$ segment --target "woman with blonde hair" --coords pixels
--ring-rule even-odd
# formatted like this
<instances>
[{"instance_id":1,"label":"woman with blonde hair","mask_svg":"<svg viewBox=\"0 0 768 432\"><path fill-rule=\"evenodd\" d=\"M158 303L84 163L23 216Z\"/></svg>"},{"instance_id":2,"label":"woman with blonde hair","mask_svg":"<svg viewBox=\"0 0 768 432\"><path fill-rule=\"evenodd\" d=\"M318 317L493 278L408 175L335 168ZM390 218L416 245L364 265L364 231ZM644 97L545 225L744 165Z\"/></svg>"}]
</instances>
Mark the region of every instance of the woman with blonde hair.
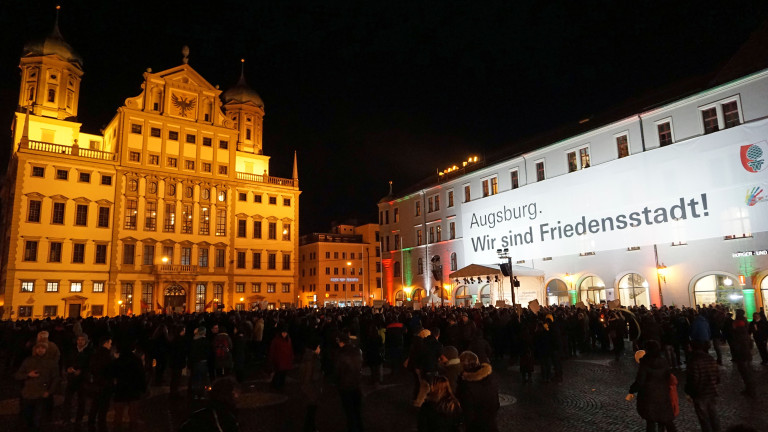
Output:
<instances>
[{"instance_id":1,"label":"woman with blonde hair","mask_svg":"<svg viewBox=\"0 0 768 432\"><path fill-rule=\"evenodd\" d=\"M450 383L446 377L438 375L433 381L425 402L421 406L418 417L418 432L458 432L461 419L461 408L459 402L451 390Z\"/></svg>"}]
</instances>

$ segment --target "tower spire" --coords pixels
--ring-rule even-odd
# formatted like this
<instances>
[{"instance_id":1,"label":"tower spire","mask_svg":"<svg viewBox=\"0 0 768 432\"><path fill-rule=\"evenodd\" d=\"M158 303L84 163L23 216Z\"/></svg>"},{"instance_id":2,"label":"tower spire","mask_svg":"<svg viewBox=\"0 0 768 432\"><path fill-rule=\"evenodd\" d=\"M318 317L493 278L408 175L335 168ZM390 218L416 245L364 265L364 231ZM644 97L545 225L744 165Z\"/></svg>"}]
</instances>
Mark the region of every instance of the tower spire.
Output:
<instances>
[{"instance_id":1,"label":"tower spire","mask_svg":"<svg viewBox=\"0 0 768 432\"><path fill-rule=\"evenodd\" d=\"M298 182L298 175L297 156L297 151L294 151L293 173L292 176L293 180L296 182Z\"/></svg>"},{"instance_id":2,"label":"tower spire","mask_svg":"<svg viewBox=\"0 0 768 432\"><path fill-rule=\"evenodd\" d=\"M239 80L237 84L240 85L244 85L246 84L244 74L244 65L245 59L243 58L241 58L241 74Z\"/></svg>"},{"instance_id":3,"label":"tower spire","mask_svg":"<svg viewBox=\"0 0 768 432\"><path fill-rule=\"evenodd\" d=\"M51 36L61 39L63 39L63 37L61 34L59 27L59 15L61 7L62 6L58 5L56 7L56 12L53 30L52 31Z\"/></svg>"}]
</instances>

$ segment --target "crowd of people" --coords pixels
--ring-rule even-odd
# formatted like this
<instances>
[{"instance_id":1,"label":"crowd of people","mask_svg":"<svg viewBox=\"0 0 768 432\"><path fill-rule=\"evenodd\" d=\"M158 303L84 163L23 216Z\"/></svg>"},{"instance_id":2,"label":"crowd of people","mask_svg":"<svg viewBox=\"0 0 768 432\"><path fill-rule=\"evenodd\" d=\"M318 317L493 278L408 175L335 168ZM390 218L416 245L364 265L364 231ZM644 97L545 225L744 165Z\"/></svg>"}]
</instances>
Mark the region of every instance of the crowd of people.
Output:
<instances>
[{"instance_id":1,"label":"crowd of people","mask_svg":"<svg viewBox=\"0 0 768 432\"><path fill-rule=\"evenodd\" d=\"M6 369L22 382L21 411L28 428L36 432L53 414L78 431L87 410L87 429L105 431L107 410L114 405L116 427L136 425L138 402L152 385L170 384L170 398L206 402L203 409L181 427L186 432L214 422L222 430L238 430L233 396L239 382L245 381L247 365L260 364L271 377L271 389L282 392L287 375L296 365L306 407L305 430L316 431L315 417L325 381L332 382L339 394L350 431L363 430L362 401L363 368L369 369L372 386L383 383L385 363L394 374L409 374L413 381L412 404L418 408L418 430L495 431L498 407L498 380L491 364L502 359L517 365L523 384L534 381L560 383L564 379L562 361L589 351L611 352L619 360L627 346L640 353L638 375L629 392L638 394L638 412L650 426L674 430L674 405L670 384L675 372L686 365L686 392L692 399L703 430L719 430L715 402L719 363L723 363L722 343L728 343L733 362L744 380L746 397L756 397L750 366L753 340L764 364L768 364L768 322L762 310L749 323L741 310L733 317L724 307L688 308L622 308L555 306L537 310L504 308L431 308L416 311L399 307L309 308L164 315L156 314L95 318L4 321L0 323L0 356ZM64 394L62 409L53 410L52 394ZM180 393L186 377L186 394ZM715 358L707 353L714 347Z\"/></svg>"}]
</instances>

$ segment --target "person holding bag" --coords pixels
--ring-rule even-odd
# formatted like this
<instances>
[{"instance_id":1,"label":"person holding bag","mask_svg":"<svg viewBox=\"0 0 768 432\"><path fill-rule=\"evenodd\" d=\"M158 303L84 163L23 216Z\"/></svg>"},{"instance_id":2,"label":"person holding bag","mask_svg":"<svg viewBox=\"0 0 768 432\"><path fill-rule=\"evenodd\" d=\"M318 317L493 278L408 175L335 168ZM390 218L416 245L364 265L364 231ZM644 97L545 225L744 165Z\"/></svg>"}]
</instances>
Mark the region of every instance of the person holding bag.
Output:
<instances>
[{"instance_id":1,"label":"person holding bag","mask_svg":"<svg viewBox=\"0 0 768 432\"><path fill-rule=\"evenodd\" d=\"M661 356L661 349L659 343L654 340L648 340L646 344L646 354L639 358L639 368L635 381L630 387L626 400L631 401L637 392L637 410L642 419L646 419L646 432L660 431L677 432L674 423L674 419L679 412L679 406L677 402L677 379L672 373L667 361Z\"/></svg>"}]
</instances>

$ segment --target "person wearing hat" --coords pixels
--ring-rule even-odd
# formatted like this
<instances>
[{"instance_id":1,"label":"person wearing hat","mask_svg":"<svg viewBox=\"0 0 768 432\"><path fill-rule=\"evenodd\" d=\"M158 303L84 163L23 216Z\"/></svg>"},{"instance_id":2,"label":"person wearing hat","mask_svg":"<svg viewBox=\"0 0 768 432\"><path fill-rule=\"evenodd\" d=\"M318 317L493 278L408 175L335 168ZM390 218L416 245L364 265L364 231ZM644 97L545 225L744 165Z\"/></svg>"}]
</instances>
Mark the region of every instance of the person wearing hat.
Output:
<instances>
[{"instance_id":1,"label":"person wearing hat","mask_svg":"<svg viewBox=\"0 0 768 432\"><path fill-rule=\"evenodd\" d=\"M496 416L500 407L498 387L495 375L493 375L491 365L487 363L481 363L477 355L470 351L463 351L459 357L460 362L463 370L459 381L456 395L462 408L467 432L494 432L498 431Z\"/></svg>"},{"instance_id":2,"label":"person wearing hat","mask_svg":"<svg viewBox=\"0 0 768 432\"><path fill-rule=\"evenodd\" d=\"M453 346L444 346L441 353L439 368L439 374L444 376L447 378L451 388L451 391L455 394L457 390L458 381L459 377L463 370L461 363L460 363L458 350Z\"/></svg>"}]
</instances>

